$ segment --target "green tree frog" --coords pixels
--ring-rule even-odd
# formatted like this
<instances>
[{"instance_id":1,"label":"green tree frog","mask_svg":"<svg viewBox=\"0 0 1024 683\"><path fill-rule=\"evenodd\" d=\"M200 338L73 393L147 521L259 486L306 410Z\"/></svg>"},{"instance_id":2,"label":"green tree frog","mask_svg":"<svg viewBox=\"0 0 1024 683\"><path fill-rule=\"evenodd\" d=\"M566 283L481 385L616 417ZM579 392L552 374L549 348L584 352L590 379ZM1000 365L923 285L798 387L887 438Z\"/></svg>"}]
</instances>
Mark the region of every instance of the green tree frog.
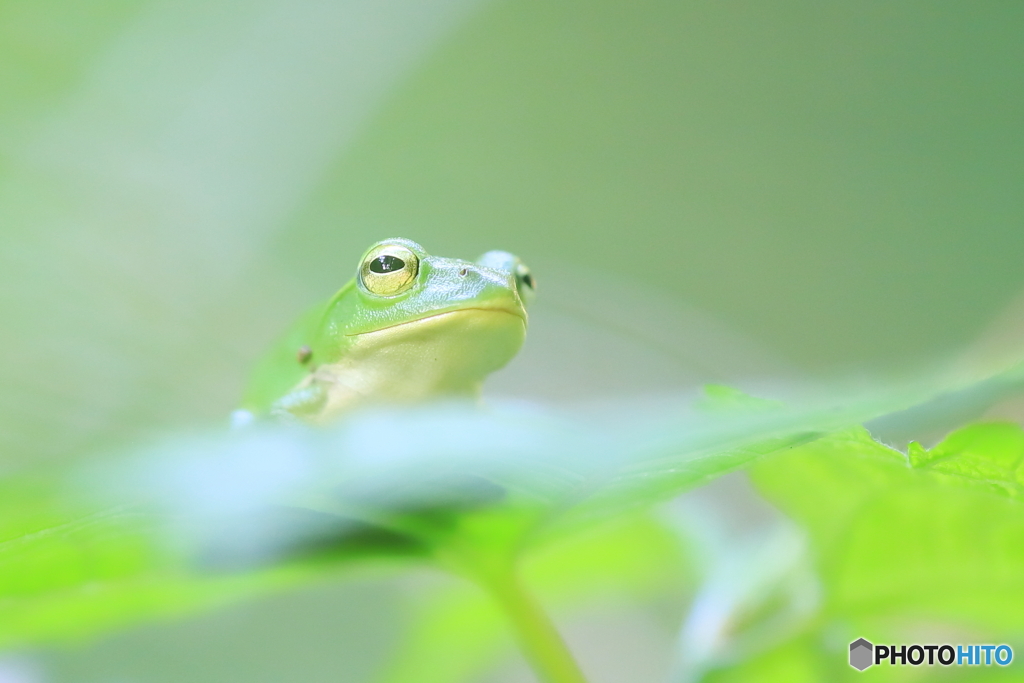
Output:
<instances>
[{"instance_id":1,"label":"green tree frog","mask_svg":"<svg viewBox=\"0 0 1024 683\"><path fill-rule=\"evenodd\" d=\"M329 300L306 313L258 364L240 405L231 418L236 426L266 415L296 419L321 425L357 406L388 402L412 402L434 397L477 397L485 376L507 364L522 346L527 328L526 306L534 296L535 283L529 270L516 256L504 251L489 251L475 262L429 255L418 243L397 237L373 244L362 256L355 276Z\"/></svg>"}]
</instances>

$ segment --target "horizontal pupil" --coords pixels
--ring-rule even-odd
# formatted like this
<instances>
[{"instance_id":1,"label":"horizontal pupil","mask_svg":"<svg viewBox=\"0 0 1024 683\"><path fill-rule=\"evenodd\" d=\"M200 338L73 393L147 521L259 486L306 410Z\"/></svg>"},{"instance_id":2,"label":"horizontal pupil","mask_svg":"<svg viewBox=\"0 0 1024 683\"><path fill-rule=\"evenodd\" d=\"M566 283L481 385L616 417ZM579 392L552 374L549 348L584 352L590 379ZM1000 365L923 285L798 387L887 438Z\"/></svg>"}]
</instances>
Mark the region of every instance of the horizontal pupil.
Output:
<instances>
[{"instance_id":1,"label":"horizontal pupil","mask_svg":"<svg viewBox=\"0 0 1024 683\"><path fill-rule=\"evenodd\" d=\"M374 259L369 266L370 271L375 273L382 274L397 271L403 269L406 265L404 261L397 257L389 255L381 255Z\"/></svg>"}]
</instances>

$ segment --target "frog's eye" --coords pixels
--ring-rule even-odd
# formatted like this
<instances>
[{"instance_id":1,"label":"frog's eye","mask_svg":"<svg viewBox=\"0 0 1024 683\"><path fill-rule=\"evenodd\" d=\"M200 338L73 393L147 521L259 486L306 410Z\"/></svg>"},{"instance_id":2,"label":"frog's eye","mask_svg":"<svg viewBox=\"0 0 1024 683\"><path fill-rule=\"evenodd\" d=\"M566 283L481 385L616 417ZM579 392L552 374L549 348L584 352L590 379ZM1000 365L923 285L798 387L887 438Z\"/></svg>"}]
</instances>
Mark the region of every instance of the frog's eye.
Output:
<instances>
[{"instance_id":1,"label":"frog's eye","mask_svg":"<svg viewBox=\"0 0 1024 683\"><path fill-rule=\"evenodd\" d=\"M394 296L408 290L415 281L419 268L419 259L414 252L401 245L389 245L385 244L374 248L365 257L360 267L360 281L367 291L378 296Z\"/></svg>"},{"instance_id":2,"label":"frog's eye","mask_svg":"<svg viewBox=\"0 0 1024 683\"><path fill-rule=\"evenodd\" d=\"M529 268L520 262L516 264L515 271L516 282L521 296L526 303L530 302L535 294L536 286L535 280Z\"/></svg>"},{"instance_id":3,"label":"frog's eye","mask_svg":"<svg viewBox=\"0 0 1024 683\"><path fill-rule=\"evenodd\" d=\"M536 288L535 282L531 272L528 267L521 263L516 265L516 274L517 282L527 287L531 290L535 290Z\"/></svg>"}]
</instances>

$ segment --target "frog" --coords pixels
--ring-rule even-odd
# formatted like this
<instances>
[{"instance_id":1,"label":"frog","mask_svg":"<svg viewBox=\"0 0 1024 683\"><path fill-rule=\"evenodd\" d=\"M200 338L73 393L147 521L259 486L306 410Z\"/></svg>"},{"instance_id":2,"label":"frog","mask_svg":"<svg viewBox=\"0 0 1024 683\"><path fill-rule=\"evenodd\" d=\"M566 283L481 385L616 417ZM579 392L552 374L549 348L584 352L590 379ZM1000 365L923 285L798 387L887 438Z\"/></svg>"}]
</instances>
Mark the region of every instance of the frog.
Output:
<instances>
[{"instance_id":1,"label":"frog","mask_svg":"<svg viewBox=\"0 0 1024 683\"><path fill-rule=\"evenodd\" d=\"M517 256L502 250L489 251L474 262L430 255L420 244L406 238L389 238L372 244L360 258L355 275L329 299L305 312L257 364L238 408L232 415L232 425L239 427L264 418L324 425L362 406L417 403L430 399L479 399L484 378L504 366L521 350L528 326L527 306L534 300L536 285L532 272Z\"/></svg>"}]
</instances>

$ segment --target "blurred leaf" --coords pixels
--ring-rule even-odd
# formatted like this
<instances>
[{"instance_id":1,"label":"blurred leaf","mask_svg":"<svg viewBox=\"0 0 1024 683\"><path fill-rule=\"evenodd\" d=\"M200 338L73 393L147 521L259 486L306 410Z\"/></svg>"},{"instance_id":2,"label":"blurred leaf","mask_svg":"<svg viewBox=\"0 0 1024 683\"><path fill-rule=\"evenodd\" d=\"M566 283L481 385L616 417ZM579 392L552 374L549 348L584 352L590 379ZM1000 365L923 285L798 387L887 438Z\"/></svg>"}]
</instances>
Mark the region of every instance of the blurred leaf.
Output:
<instances>
[{"instance_id":1,"label":"blurred leaf","mask_svg":"<svg viewBox=\"0 0 1024 683\"><path fill-rule=\"evenodd\" d=\"M803 533L790 522L780 519L744 539L732 539L717 556L710 552L704 579L691 605L679 637L679 672L682 680L699 680L704 672L717 670L737 662L744 662L770 651L806 630L807 623L815 617L820 604L820 588L811 569Z\"/></svg>"},{"instance_id":2,"label":"blurred leaf","mask_svg":"<svg viewBox=\"0 0 1024 683\"><path fill-rule=\"evenodd\" d=\"M139 451L126 462L75 482L80 490L104 486L116 508L74 510L52 477L34 490L13 479L5 486L23 492L8 499L13 520L0 546L5 568L0 599L14 606L0 612L0 638L11 643L94 632L149 615L183 610L266 586L319 574L340 560L397 557L427 561L472 578L509 565L541 541L557 541L568 533L651 504L777 451L814 440L827 432L909 404L921 389L831 403L818 397L801 404L766 406L759 402L729 410L693 409L675 399L648 406L625 403L587 414L498 405L485 412L457 404L358 414L328 430L269 425L237 432L175 438ZM824 447L887 450L865 437L860 440L827 439ZM1016 383L1018 370L1005 374L1003 382Z\"/></svg>"},{"instance_id":3,"label":"blurred leaf","mask_svg":"<svg viewBox=\"0 0 1024 683\"><path fill-rule=\"evenodd\" d=\"M115 627L141 617L187 613L200 604L216 604L251 592L294 581L300 576L295 570L278 569L245 575L196 575L181 557L160 541L158 517L127 508L109 508L82 515L82 510L60 496L67 491L50 483L24 479L0 481L0 647L52 639L56 634L68 639Z\"/></svg>"}]
</instances>

